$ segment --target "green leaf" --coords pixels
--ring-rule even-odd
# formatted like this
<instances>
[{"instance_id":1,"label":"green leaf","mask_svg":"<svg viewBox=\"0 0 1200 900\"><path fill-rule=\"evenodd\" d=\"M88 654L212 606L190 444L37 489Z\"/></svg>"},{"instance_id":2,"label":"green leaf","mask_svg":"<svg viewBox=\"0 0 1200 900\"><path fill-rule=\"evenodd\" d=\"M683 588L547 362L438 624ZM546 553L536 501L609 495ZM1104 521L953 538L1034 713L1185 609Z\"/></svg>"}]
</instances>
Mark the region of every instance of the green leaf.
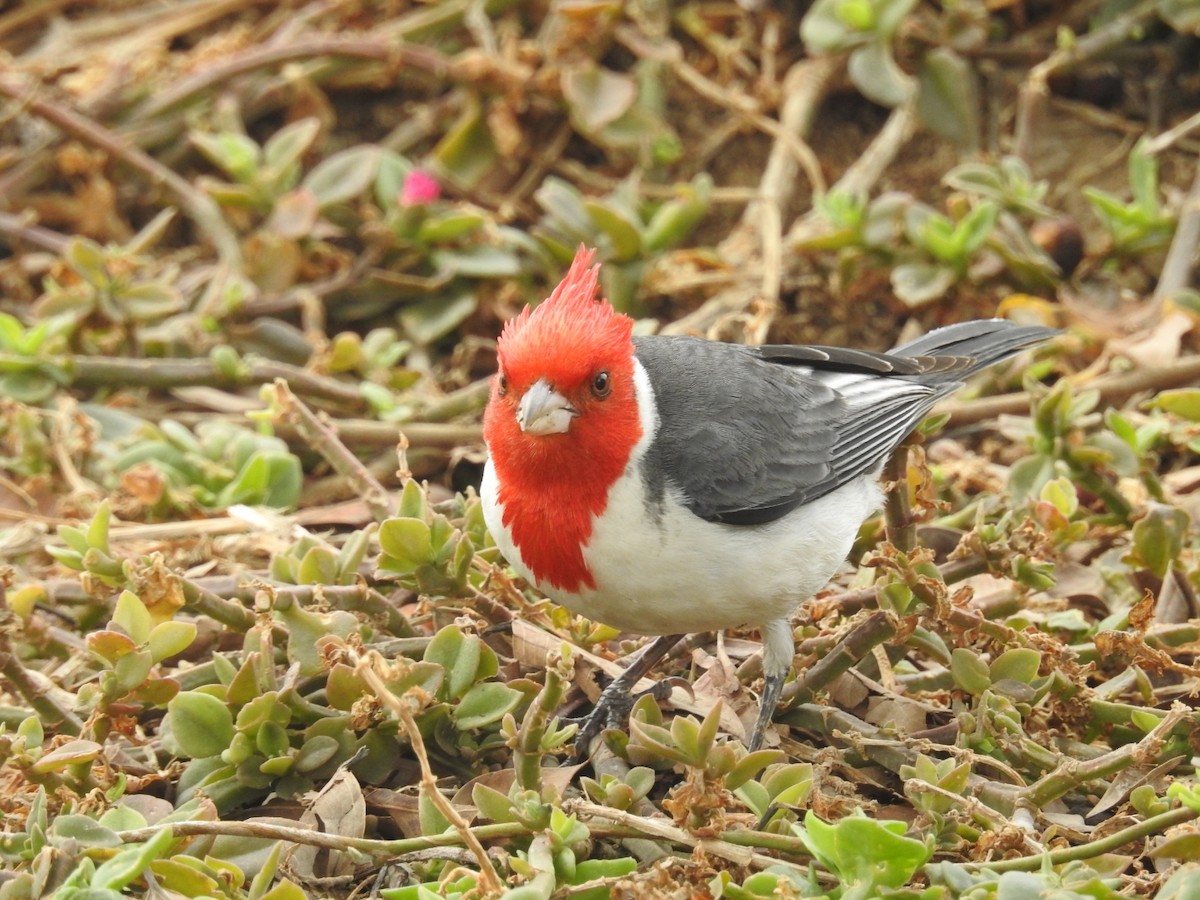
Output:
<instances>
[{"instance_id":1,"label":"green leaf","mask_svg":"<svg viewBox=\"0 0 1200 900\"><path fill-rule=\"evenodd\" d=\"M586 859L578 862L568 883L572 885L581 885L599 879L616 879L630 875L637 870L638 861L631 857L621 857L613 859ZM610 900L613 894L611 888L604 885L590 889L570 892L571 900Z\"/></svg>"},{"instance_id":2,"label":"green leaf","mask_svg":"<svg viewBox=\"0 0 1200 900\"><path fill-rule=\"evenodd\" d=\"M221 508L240 503L283 509L294 507L299 498L303 476L299 459L288 452L260 450L254 453L241 469L235 479L221 490L216 499L216 505Z\"/></svg>"},{"instance_id":3,"label":"green leaf","mask_svg":"<svg viewBox=\"0 0 1200 900\"><path fill-rule=\"evenodd\" d=\"M844 7L842 0L817 0L810 8L801 22L800 35L809 53L814 55L846 49L862 41L861 32L851 24L855 21L862 21L863 16L845 16L841 14ZM871 14L868 6L867 15Z\"/></svg>"},{"instance_id":4,"label":"green leaf","mask_svg":"<svg viewBox=\"0 0 1200 900\"><path fill-rule=\"evenodd\" d=\"M990 668L990 676L993 683L1003 680L1012 680L1025 684L1031 684L1037 676L1042 658L1040 651L1029 648L1011 648L1000 655L992 664Z\"/></svg>"},{"instance_id":5,"label":"green leaf","mask_svg":"<svg viewBox=\"0 0 1200 900\"><path fill-rule=\"evenodd\" d=\"M148 640L149 647L153 660L157 663L181 653L189 647L197 635L197 626L192 622L164 621L155 626L150 633Z\"/></svg>"},{"instance_id":6,"label":"green leaf","mask_svg":"<svg viewBox=\"0 0 1200 900\"><path fill-rule=\"evenodd\" d=\"M876 24L877 32L890 37L898 31L903 21L916 6L919 0L874 0L878 18Z\"/></svg>"},{"instance_id":7,"label":"green leaf","mask_svg":"<svg viewBox=\"0 0 1200 900\"><path fill-rule=\"evenodd\" d=\"M980 135L978 91L973 68L951 49L938 46L925 55L920 69L918 84L917 113L923 123L936 133L952 141L960 147L970 150L978 146Z\"/></svg>"},{"instance_id":8,"label":"green leaf","mask_svg":"<svg viewBox=\"0 0 1200 900\"><path fill-rule=\"evenodd\" d=\"M109 548L109 531L111 520L111 509L108 500L104 500L97 508L89 525L86 539L88 548L95 548L107 552Z\"/></svg>"},{"instance_id":9,"label":"green leaf","mask_svg":"<svg viewBox=\"0 0 1200 900\"><path fill-rule=\"evenodd\" d=\"M513 278L521 273L520 259L510 250L503 247L480 245L457 250L448 250L436 251L431 254L431 259L439 270L453 275L475 278ZM473 302L470 306L471 312L476 308ZM442 306L447 305L443 299Z\"/></svg>"},{"instance_id":10,"label":"green leaf","mask_svg":"<svg viewBox=\"0 0 1200 900\"><path fill-rule=\"evenodd\" d=\"M1022 501L1031 496L1035 496L1049 480L1055 477L1056 471L1054 459L1044 455L1032 455L1020 460L1011 467L1009 472L1008 489L1014 501Z\"/></svg>"},{"instance_id":11,"label":"green leaf","mask_svg":"<svg viewBox=\"0 0 1200 900\"><path fill-rule=\"evenodd\" d=\"M251 184L258 172L261 161L261 151L259 145L244 134L228 132L215 135L197 132L190 134L190 142L212 163L222 170L225 174L242 184Z\"/></svg>"},{"instance_id":12,"label":"green leaf","mask_svg":"<svg viewBox=\"0 0 1200 900\"><path fill-rule=\"evenodd\" d=\"M190 860L187 864L180 859L155 859L150 866L157 884L158 890L167 896L176 897L215 897L221 894L221 883L207 871L203 871Z\"/></svg>"},{"instance_id":13,"label":"green leaf","mask_svg":"<svg viewBox=\"0 0 1200 900\"><path fill-rule=\"evenodd\" d=\"M1163 410L1193 422L1200 422L1200 389L1194 388L1165 389L1157 393L1149 402L1150 407Z\"/></svg>"},{"instance_id":14,"label":"green leaf","mask_svg":"<svg viewBox=\"0 0 1200 900\"><path fill-rule=\"evenodd\" d=\"M405 181L413 166L408 159L393 151L386 149L382 150L375 178L374 191L377 205L386 212L395 210Z\"/></svg>"},{"instance_id":15,"label":"green leaf","mask_svg":"<svg viewBox=\"0 0 1200 900\"><path fill-rule=\"evenodd\" d=\"M859 810L833 825L824 824L811 810L806 816L801 836L823 863L843 881L843 889L853 888L855 896L879 896L879 886L897 888L903 886L931 856L932 848L923 842L903 836L905 825L901 822L873 820Z\"/></svg>"},{"instance_id":16,"label":"green leaf","mask_svg":"<svg viewBox=\"0 0 1200 900\"><path fill-rule=\"evenodd\" d=\"M124 287L115 298L121 309L130 319L139 322L152 322L174 314L183 308L184 300L179 291L172 285L162 282L145 282Z\"/></svg>"},{"instance_id":17,"label":"green leaf","mask_svg":"<svg viewBox=\"0 0 1200 900\"><path fill-rule=\"evenodd\" d=\"M730 790L736 790L768 766L783 762L786 757L781 751L773 750L759 750L746 755L741 759L736 764L725 777L726 787Z\"/></svg>"},{"instance_id":18,"label":"green leaf","mask_svg":"<svg viewBox=\"0 0 1200 900\"><path fill-rule=\"evenodd\" d=\"M612 260L617 263L630 261L637 258L642 253L642 242L638 227L639 223L631 220L613 206L600 201L587 200L584 204L585 208L598 229L607 237L612 254Z\"/></svg>"},{"instance_id":19,"label":"green leaf","mask_svg":"<svg viewBox=\"0 0 1200 900\"><path fill-rule=\"evenodd\" d=\"M63 382L40 371L25 371L23 372L0 375L0 395L27 405L37 405L49 399L58 390Z\"/></svg>"},{"instance_id":20,"label":"green leaf","mask_svg":"<svg viewBox=\"0 0 1200 900\"><path fill-rule=\"evenodd\" d=\"M94 241L81 237L74 237L67 244L63 252L63 256L68 265L88 284L96 288L103 288L108 285L107 257L103 248Z\"/></svg>"},{"instance_id":21,"label":"green leaf","mask_svg":"<svg viewBox=\"0 0 1200 900\"><path fill-rule=\"evenodd\" d=\"M101 824L116 831L135 829L146 827L148 821L140 812L128 806L114 806L105 811L99 820Z\"/></svg>"},{"instance_id":22,"label":"green leaf","mask_svg":"<svg viewBox=\"0 0 1200 900\"><path fill-rule=\"evenodd\" d=\"M30 771L38 775L44 775L52 773L61 773L73 768L88 766L102 756L103 748L98 742L76 738L42 754L30 767Z\"/></svg>"},{"instance_id":23,"label":"green leaf","mask_svg":"<svg viewBox=\"0 0 1200 900\"><path fill-rule=\"evenodd\" d=\"M1163 578L1182 551L1184 538L1191 520L1183 509L1159 503L1151 503L1145 516L1134 523L1132 530L1133 546L1136 556L1157 578Z\"/></svg>"},{"instance_id":24,"label":"green leaf","mask_svg":"<svg viewBox=\"0 0 1200 900\"><path fill-rule=\"evenodd\" d=\"M954 682L957 686L971 694L977 696L983 693L991 684L991 675L987 664L972 650L960 647L952 651L950 668Z\"/></svg>"},{"instance_id":25,"label":"green leaf","mask_svg":"<svg viewBox=\"0 0 1200 900\"><path fill-rule=\"evenodd\" d=\"M1063 516L1070 518L1078 511L1078 502L1077 487L1073 481L1064 476L1049 481L1042 488L1039 495L1041 499L1052 504Z\"/></svg>"},{"instance_id":26,"label":"green leaf","mask_svg":"<svg viewBox=\"0 0 1200 900\"><path fill-rule=\"evenodd\" d=\"M461 698L479 678L480 661L482 656L482 640L476 636L464 634L456 625L448 625L439 630L426 649L422 661L436 663L444 668L446 672L444 698Z\"/></svg>"},{"instance_id":27,"label":"green leaf","mask_svg":"<svg viewBox=\"0 0 1200 900\"><path fill-rule=\"evenodd\" d=\"M946 266L929 263L905 263L894 267L891 276L891 283L896 296L910 307L922 306L944 295L957 282L957 276L953 269Z\"/></svg>"},{"instance_id":28,"label":"green leaf","mask_svg":"<svg viewBox=\"0 0 1200 900\"><path fill-rule=\"evenodd\" d=\"M138 645L143 645L149 640L153 624L152 618L142 601L132 591L124 590L119 596L115 605L112 621L117 625Z\"/></svg>"},{"instance_id":29,"label":"green leaf","mask_svg":"<svg viewBox=\"0 0 1200 900\"><path fill-rule=\"evenodd\" d=\"M284 756L290 749L289 736L284 727L275 721L265 721L257 729L254 735L255 747L261 754L269 759Z\"/></svg>"},{"instance_id":30,"label":"green leaf","mask_svg":"<svg viewBox=\"0 0 1200 900\"><path fill-rule=\"evenodd\" d=\"M121 847L123 843L114 830L101 824L88 816L75 814L64 814L56 817L50 826L51 834L60 838L70 838L80 843L84 848Z\"/></svg>"},{"instance_id":31,"label":"green leaf","mask_svg":"<svg viewBox=\"0 0 1200 900\"><path fill-rule=\"evenodd\" d=\"M309 773L314 772L332 761L342 747L334 737L327 735L314 735L305 741L295 759L295 769L301 773Z\"/></svg>"},{"instance_id":32,"label":"green leaf","mask_svg":"<svg viewBox=\"0 0 1200 900\"><path fill-rule=\"evenodd\" d=\"M114 665L113 670L117 683L124 692L132 692L143 686L154 664L153 656L148 649L135 651L121 657Z\"/></svg>"},{"instance_id":33,"label":"green leaf","mask_svg":"<svg viewBox=\"0 0 1200 900\"><path fill-rule=\"evenodd\" d=\"M91 880L92 887L116 891L120 891L129 886L134 880L143 875L153 860L165 856L176 841L171 828L163 827L153 838L141 845L134 845L110 858L97 868Z\"/></svg>"},{"instance_id":34,"label":"green leaf","mask_svg":"<svg viewBox=\"0 0 1200 900\"><path fill-rule=\"evenodd\" d=\"M451 823L446 819L441 810L429 796L425 783L419 783L418 805L418 814L422 834L428 836L441 834L450 829Z\"/></svg>"},{"instance_id":35,"label":"green leaf","mask_svg":"<svg viewBox=\"0 0 1200 900\"><path fill-rule=\"evenodd\" d=\"M638 92L635 80L627 74L615 72L598 65L586 56L581 61L563 67L561 74L561 86L572 120L581 131L587 134L595 134L630 111L636 101Z\"/></svg>"},{"instance_id":36,"label":"green leaf","mask_svg":"<svg viewBox=\"0 0 1200 900\"><path fill-rule=\"evenodd\" d=\"M184 691L173 698L168 705L167 716L174 739L184 753L194 759L218 755L230 745L234 734L233 717L227 705L212 695L195 691Z\"/></svg>"},{"instance_id":37,"label":"green leaf","mask_svg":"<svg viewBox=\"0 0 1200 900\"><path fill-rule=\"evenodd\" d=\"M364 193L374 182L381 151L376 146L365 145L349 148L329 156L311 170L302 182L302 186L315 196L319 208L323 211L333 205L353 199Z\"/></svg>"},{"instance_id":38,"label":"green leaf","mask_svg":"<svg viewBox=\"0 0 1200 900\"><path fill-rule=\"evenodd\" d=\"M102 630L89 633L85 639L88 648L109 663L114 664L122 657L137 650L137 646L131 638L120 632L109 630Z\"/></svg>"},{"instance_id":39,"label":"green leaf","mask_svg":"<svg viewBox=\"0 0 1200 900\"><path fill-rule=\"evenodd\" d=\"M913 93L917 85L913 78L901 70L896 62L889 44L882 40L875 40L853 51L848 61L848 74L853 84L871 101L890 108L902 105Z\"/></svg>"},{"instance_id":40,"label":"green leaf","mask_svg":"<svg viewBox=\"0 0 1200 900\"><path fill-rule=\"evenodd\" d=\"M549 215L557 229L561 230L568 243L586 242L590 238L591 228L591 220L585 206L583 197L574 186L562 179L550 175L534 193L534 199ZM568 262L573 248L568 248Z\"/></svg>"},{"instance_id":41,"label":"green leaf","mask_svg":"<svg viewBox=\"0 0 1200 900\"><path fill-rule=\"evenodd\" d=\"M506 715L516 709L525 694L498 682L487 682L472 686L455 707L452 714L456 727L461 731L483 728L499 721Z\"/></svg>"},{"instance_id":42,"label":"green leaf","mask_svg":"<svg viewBox=\"0 0 1200 900\"><path fill-rule=\"evenodd\" d=\"M66 543L71 550L80 555L86 553L90 548L87 533L78 527L67 525L60 525L57 531L58 537Z\"/></svg>"},{"instance_id":43,"label":"green leaf","mask_svg":"<svg viewBox=\"0 0 1200 900\"><path fill-rule=\"evenodd\" d=\"M379 560L381 568L402 573L411 573L419 566L433 561L434 555L429 527L423 520L414 518L392 518L383 522L379 531L379 541L384 557Z\"/></svg>"},{"instance_id":44,"label":"green leaf","mask_svg":"<svg viewBox=\"0 0 1200 900\"><path fill-rule=\"evenodd\" d=\"M307 585L326 584L331 585L339 583L338 555L332 548L325 546L313 546L302 557L298 571L298 583Z\"/></svg>"},{"instance_id":45,"label":"green leaf","mask_svg":"<svg viewBox=\"0 0 1200 900\"><path fill-rule=\"evenodd\" d=\"M428 515L428 504L425 489L414 479L410 478L406 481L398 503L397 518L410 518L425 521Z\"/></svg>"},{"instance_id":46,"label":"green leaf","mask_svg":"<svg viewBox=\"0 0 1200 900\"><path fill-rule=\"evenodd\" d=\"M433 156L442 170L461 186L468 188L472 187L488 174L494 171L499 158L495 145L483 114L483 107L477 98L473 98L460 117L449 129L433 151Z\"/></svg>"},{"instance_id":47,"label":"green leaf","mask_svg":"<svg viewBox=\"0 0 1200 900\"><path fill-rule=\"evenodd\" d=\"M1155 859L1165 859L1184 860L1194 862L1200 859L1200 833L1190 832L1184 832L1165 837L1161 842L1156 844L1149 855Z\"/></svg>"},{"instance_id":48,"label":"green leaf","mask_svg":"<svg viewBox=\"0 0 1200 900\"><path fill-rule=\"evenodd\" d=\"M1147 734L1157 727L1161 722L1161 716L1153 710L1146 708L1135 708L1130 711L1130 724Z\"/></svg>"},{"instance_id":49,"label":"green leaf","mask_svg":"<svg viewBox=\"0 0 1200 900\"><path fill-rule=\"evenodd\" d=\"M956 231L961 236L960 241L962 262L966 263L966 258L982 247L994 229L999 212L997 205L990 201L983 201L973 208L958 224Z\"/></svg>"},{"instance_id":50,"label":"green leaf","mask_svg":"<svg viewBox=\"0 0 1200 900\"><path fill-rule=\"evenodd\" d=\"M1130 186L1136 206L1150 218L1156 218L1160 213L1160 207L1158 185L1158 160L1146 151L1147 140L1144 136L1134 147L1130 154L1128 163Z\"/></svg>"},{"instance_id":51,"label":"green leaf","mask_svg":"<svg viewBox=\"0 0 1200 900\"><path fill-rule=\"evenodd\" d=\"M417 240L424 244L440 244L449 243L474 233L484 226L488 221L485 216L477 212L451 209L437 215L429 215L420 225L417 232Z\"/></svg>"},{"instance_id":52,"label":"green leaf","mask_svg":"<svg viewBox=\"0 0 1200 900\"><path fill-rule=\"evenodd\" d=\"M406 305L398 315L406 336L419 346L427 346L451 333L477 309L478 301L476 293L471 290L463 290L451 296L436 296L414 304Z\"/></svg>"},{"instance_id":53,"label":"green leaf","mask_svg":"<svg viewBox=\"0 0 1200 900\"><path fill-rule=\"evenodd\" d=\"M312 146L320 131L320 120L313 115L295 121L285 126L269 138L263 146L263 159L265 164L277 173L282 174L295 167L303 156Z\"/></svg>"},{"instance_id":54,"label":"green leaf","mask_svg":"<svg viewBox=\"0 0 1200 900\"><path fill-rule=\"evenodd\" d=\"M679 196L664 203L654 213L642 234L642 243L648 252L654 253L676 246L683 242L704 216L710 208L713 184L712 177L706 173L700 173L693 179L692 183L681 189Z\"/></svg>"}]
</instances>

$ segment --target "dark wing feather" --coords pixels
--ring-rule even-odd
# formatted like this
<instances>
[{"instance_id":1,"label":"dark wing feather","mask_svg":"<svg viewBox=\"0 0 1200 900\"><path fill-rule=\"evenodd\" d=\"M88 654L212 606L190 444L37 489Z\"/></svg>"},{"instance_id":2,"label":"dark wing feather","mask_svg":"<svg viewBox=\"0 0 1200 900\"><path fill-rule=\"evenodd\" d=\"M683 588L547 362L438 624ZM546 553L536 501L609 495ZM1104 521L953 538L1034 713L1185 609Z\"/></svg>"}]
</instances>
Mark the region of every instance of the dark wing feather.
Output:
<instances>
[{"instance_id":1,"label":"dark wing feather","mask_svg":"<svg viewBox=\"0 0 1200 900\"><path fill-rule=\"evenodd\" d=\"M635 337L636 355L648 373L655 394L660 417L658 433L643 462L651 500L660 502L669 488L679 489L690 510L706 520L736 525L768 523L868 472L875 471L940 398L954 391L965 377L1055 333L1048 329L1022 328L1002 320L983 320L937 330L888 354L812 346L746 347L683 337Z\"/></svg>"}]
</instances>

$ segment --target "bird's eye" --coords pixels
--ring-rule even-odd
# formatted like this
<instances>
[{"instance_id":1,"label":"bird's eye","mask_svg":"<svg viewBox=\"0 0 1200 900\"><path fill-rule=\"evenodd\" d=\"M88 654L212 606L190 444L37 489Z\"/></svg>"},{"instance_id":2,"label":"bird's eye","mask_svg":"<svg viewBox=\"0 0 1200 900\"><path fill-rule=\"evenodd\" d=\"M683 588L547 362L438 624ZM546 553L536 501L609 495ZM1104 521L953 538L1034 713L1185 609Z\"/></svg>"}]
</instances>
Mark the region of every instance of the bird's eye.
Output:
<instances>
[{"instance_id":1,"label":"bird's eye","mask_svg":"<svg viewBox=\"0 0 1200 900\"><path fill-rule=\"evenodd\" d=\"M597 398L602 399L608 396L611 391L611 377L607 371L600 371L595 376L592 383L592 392Z\"/></svg>"},{"instance_id":2,"label":"bird's eye","mask_svg":"<svg viewBox=\"0 0 1200 900\"><path fill-rule=\"evenodd\" d=\"M500 396L507 394L508 386L507 376L501 371L498 375L498 392Z\"/></svg>"}]
</instances>

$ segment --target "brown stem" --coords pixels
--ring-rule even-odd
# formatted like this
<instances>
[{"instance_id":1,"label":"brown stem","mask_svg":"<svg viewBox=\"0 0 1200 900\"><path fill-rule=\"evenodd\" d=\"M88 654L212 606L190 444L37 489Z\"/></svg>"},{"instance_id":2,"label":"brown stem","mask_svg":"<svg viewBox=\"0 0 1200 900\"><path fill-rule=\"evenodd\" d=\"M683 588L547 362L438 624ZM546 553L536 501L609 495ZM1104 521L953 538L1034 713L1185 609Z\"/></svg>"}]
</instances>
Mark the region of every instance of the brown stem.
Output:
<instances>
[{"instance_id":1,"label":"brown stem","mask_svg":"<svg viewBox=\"0 0 1200 900\"><path fill-rule=\"evenodd\" d=\"M286 421L296 428L299 435L332 466L335 471L349 482L364 501L378 522L395 514L395 506L389 493L339 439L335 431L296 396L283 379L276 379L271 389L274 397L275 420Z\"/></svg>"},{"instance_id":2,"label":"brown stem","mask_svg":"<svg viewBox=\"0 0 1200 900\"><path fill-rule=\"evenodd\" d=\"M1181 207L1181 214L1152 298L1152 305L1160 310L1167 299L1188 285L1194 265L1197 247L1200 243L1200 164L1193 163L1196 169L1190 189Z\"/></svg>"},{"instance_id":3,"label":"brown stem","mask_svg":"<svg viewBox=\"0 0 1200 900\"><path fill-rule=\"evenodd\" d=\"M1079 389L1099 390L1103 404L1110 406L1119 405L1138 393L1153 392L1168 388L1190 386L1200 379L1200 356L1184 356L1165 366L1139 369L1125 373L1102 376L1079 384ZM949 414L956 426L991 420L1001 415L1029 413L1029 396L1025 392L995 396L968 401L949 401L938 405L934 412Z\"/></svg>"},{"instance_id":4,"label":"brown stem","mask_svg":"<svg viewBox=\"0 0 1200 900\"><path fill-rule=\"evenodd\" d=\"M836 595L821 598L812 602L821 607L836 607L841 614L847 615L875 604L878 587L872 586ZM938 568L947 586L988 571L987 561L979 557L949 561Z\"/></svg>"},{"instance_id":5,"label":"brown stem","mask_svg":"<svg viewBox=\"0 0 1200 900\"><path fill-rule=\"evenodd\" d=\"M801 61L791 68L783 81L789 92L780 112L780 121L764 129L776 139L753 200L746 206L740 223L720 244L721 255L737 262L737 270L752 278L749 263L756 257L755 248L762 256L762 292L772 303L776 300L782 277L782 246L787 241L780 238L780 211L793 192L795 178L803 165L815 193L824 190L824 181L818 165L814 166L805 138L812 129L820 104L845 61L834 56ZM694 312L664 327L663 332L669 334L705 333L716 322L729 315L743 310L759 296L758 290L747 290L744 278L715 295ZM708 82L692 77L691 87L701 92L708 91ZM769 323L769 317L763 315L756 330L760 334ZM762 128L765 117L757 116L756 123ZM724 94L717 94L714 98L720 101Z\"/></svg>"},{"instance_id":6,"label":"brown stem","mask_svg":"<svg viewBox=\"0 0 1200 900\"><path fill-rule=\"evenodd\" d=\"M885 510L886 532L888 541L898 550L905 553L911 552L917 546L917 523L912 513L908 485L908 464L909 454L906 446L900 446L890 457L884 468L882 479L886 487Z\"/></svg>"},{"instance_id":7,"label":"brown stem","mask_svg":"<svg viewBox=\"0 0 1200 900\"><path fill-rule=\"evenodd\" d=\"M0 211L0 234L6 236L10 245L17 246L25 244L60 255L69 243L69 238L57 232L28 222L27 217Z\"/></svg>"},{"instance_id":8,"label":"brown stem","mask_svg":"<svg viewBox=\"0 0 1200 900\"><path fill-rule=\"evenodd\" d=\"M20 103L29 111L82 141L97 147L141 173L154 184L163 186L173 194L201 231L208 236L227 270L239 271L242 262L240 245L237 236L225 220L217 204L210 197L194 188L188 181L168 168L123 137L82 114L56 102L36 95L23 85L0 78L0 94Z\"/></svg>"},{"instance_id":9,"label":"brown stem","mask_svg":"<svg viewBox=\"0 0 1200 900\"><path fill-rule=\"evenodd\" d=\"M1125 745L1093 759L1082 761L1069 759L1021 792L1019 801L1034 809L1040 809L1074 789L1080 788L1088 782L1111 775L1138 764L1148 767L1157 763L1164 743L1179 724L1191 716L1191 711L1178 701L1163 719L1137 744Z\"/></svg>"},{"instance_id":10,"label":"brown stem","mask_svg":"<svg viewBox=\"0 0 1200 900\"><path fill-rule=\"evenodd\" d=\"M137 119L151 119L237 76L291 61L327 56L375 60L388 63L389 67L404 66L421 69L439 79L444 79L451 66L450 59L430 47L408 45L369 37L336 37L311 38L281 45L254 48L194 74L155 96L135 113Z\"/></svg>"},{"instance_id":11,"label":"brown stem","mask_svg":"<svg viewBox=\"0 0 1200 900\"><path fill-rule=\"evenodd\" d=\"M1114 47L1127 41L1131 35L1157 13L1162 0L1144 0L1138 5L1084 36L1077 37L1031 69L1019 91L1014 148L1015 155L1029 163L1033 163L1033 143L1041 112L1049 92L1049 81L1052 76L1075 67L1080 63L1101 55Z\"/></svg>"},{"instance_id":12,"label":"brown stem","mask_svg":"<svg viewBox=\"0 0 1200 900\"><path fill-rule=\"evenodd\" d=\"M850 630L831 651L797 679L789 692L793 703L809 702L817 692L826 687L866 656L874 648L883 644L896 635L897 627L890 614L884 611L875 611Z\"/></svg>"},{"instance_id":13,"label":"brown stem","mask_svg":"<svg viewBox=\"0 0 1200 900\"><path fill-rule=\"evenodd\" d=\"M206 615L218 622L243 633L248 631L255 625L255 616L252 612L239 604L225 599L186 579L182 579L182 588L187 607L192 611Z\"/></svg>"},{"instance_id":14,"label":"brown stem","mask_svg":"<svg viewBox=\"0 0 1200 900\"><path fill-rule=\"evenodd\" d=\"M46 685L39 684L21 662L10 644L7 627L0 630L0 679L7 682L15 693L22 697L37 714L47 730L76 737L82 733L84 723L69 709L59 705ZM11 620L13 615L6 610L2 615Z\"/></svg>"},{"instance_id":15,"label":"brown stem","mask_svg":"<svg viewBox=\"0 0 1200 900\"><path fill-rule=\"evenodd\" d=\"M63 362L62 367L72 374L75 386L118 386L131 385L162 389L198 385L227 388L270 383L283 378L296 392L358 408L362 408L363 400L357 387L285 363L247 360L235 375L219 370L209 359L135 359L93 356L74 356Z\"/></svg>"},{"instance_id":16,"label":"brown stem","mask_svg":"<svg viewBox=\"0 0 1200 900\"><path fill-rule=\"evenodd\" d=\"M314 846L335 850L355 850L371 856L390 858L393 862L407 854L437 847L455 846L461 843L460 835L451 833L396 840L382 840L366 838L357 838L317 831L313 829L258 821L194 821L165 823L176 837L208 835L261 838ZM479 840L521 837L529 833L529 827L520 823L497 823L473 827L470 832ZM157 824L149 827L118 832L118 836L124 843L140 843L155 837L165 825Z\"/></svg>"},{"instance_id":17,"label":"brown stem","mask_svg":"<svg viewBox=\"0 0 1200 900\"><path fill-rule=\"evenodd\" d=\"M832 189L865 196L882 176L884 172L915 132L917 123L914 101L908 101L893 109L888 120L865 151L850 166ZM797 221L791 228L785 238L785 242L791 245L802 243L813 236L825 227L822 220L812 211Z\"/></svg>"},{"instance_id":18,"label":"brown stem","mask_svg":"<svg viewBox=\"0 0 1200 900\"><path fill-rule=\"evenodd\" d=\"M501 892L501 882L492 862L478 838L454 806L438 788L437 779L431 768L423 739L407 697L398 696L389 689L377 669L382 660L376 653L356 657L355 671L371 688L378 699L402 724L418 762L421 773L421 786L432 803L455 830L461 841L473 853L480 868L480 885L485 896L494 896Z\"/></svg>"}]
</instances>

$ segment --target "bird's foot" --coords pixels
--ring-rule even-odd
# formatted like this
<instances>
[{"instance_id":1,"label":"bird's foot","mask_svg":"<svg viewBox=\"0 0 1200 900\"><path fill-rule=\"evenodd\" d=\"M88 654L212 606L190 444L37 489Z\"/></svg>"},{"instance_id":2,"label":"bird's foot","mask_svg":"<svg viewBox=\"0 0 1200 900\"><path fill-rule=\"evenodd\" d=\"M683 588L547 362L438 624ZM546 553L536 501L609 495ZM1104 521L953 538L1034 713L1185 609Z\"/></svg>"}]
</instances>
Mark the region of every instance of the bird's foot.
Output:
<instances>
[{"instance_id":1,"label":"bird's foot","mask_svg":"<svg viewBox=\"0 0 1200 900\"><path fill-rule=\"evenodd\" d=\"M683 635L665 635L646 645L625 671L607 686L601 693L592 712L584 719L575 739L575 764L581 763L589 756L593 742L606 728L618 728L627 722L630 711L637 698L632 693L632 688ZM674 679L664 679L648 691L659 699L667 696L674 685Z\"/></svg>"},{"instance_id":2,"label":"bird's foot","mask_svg":"<svg viewBox=\"0 0 1200 900\"><path fill-rule=\"evenodd\" d=\"M574 741L576 749L573 764L581 763L589 756L594 740L605 731L611 729L622 729L627 726L633 706L644 697L652 697L657 703L667 699L675 687L683 687L691 691L690 683L683 679L666 678L644 691L634 694L624 691L609 693L610 685L601 695L592 711L586 716L572 721L580 726Z\"/></svg>"},{"instance_id":3,"label":"bird's foot","mask_svg":"<svg viewBox=\"0 0 1200 900\"><path fill-rule=\"evenodd\" d=\"M754 728L747 746L750 751L755 751L761 748L767 729L771 723L773 715L776 710L786 679L787 671L764 675L764 687L759 711Z\"/></svg>"},{"instance_id":4,"label":"bird's foot","mask_svg":"<svg viewBox=\"0 0 1200 900\"><path fill-rule=\"evenodd\" d=\"M606 729L619 728L628 721L629 714L635 701L632 695L628 693L609 695L607 688L598 700L592 711L586 716L578 720L580 724L574 740L575 750L572 764L581 764L590 756L592 744Z\"/></svg>"}]
</instances>

